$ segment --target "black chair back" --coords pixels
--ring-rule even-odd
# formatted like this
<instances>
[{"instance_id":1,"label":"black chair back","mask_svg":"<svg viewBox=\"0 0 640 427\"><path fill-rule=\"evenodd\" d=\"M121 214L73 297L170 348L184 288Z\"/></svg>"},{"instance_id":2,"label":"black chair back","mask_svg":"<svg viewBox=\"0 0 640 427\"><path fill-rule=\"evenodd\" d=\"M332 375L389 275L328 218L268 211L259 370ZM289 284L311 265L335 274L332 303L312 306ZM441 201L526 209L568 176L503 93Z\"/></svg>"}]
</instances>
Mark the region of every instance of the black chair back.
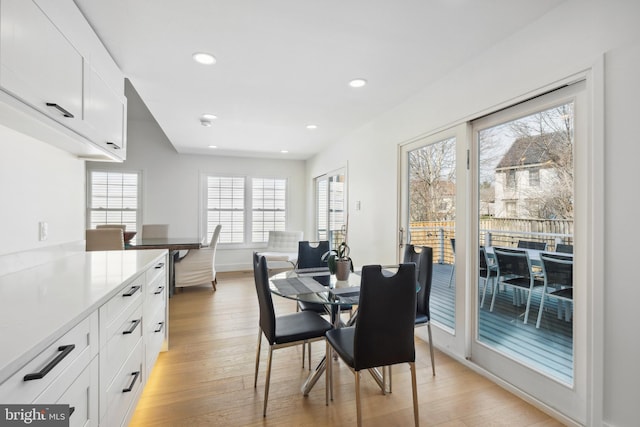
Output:
<instances>
[{"instance_id":1,"label":"black chair back","mask_svg":"<svg viewBox=\"0 0 640 427\"><path fill-rule=\"evenodd\" d=\"M433 249L430 247L406 244L403 257L403 263L414 263L416 266L416 280L420 287L420 290L417 295L417 313L426 315L430 320L430 296L432 284L433 268Z\"/></svg>"},{"instance_id":2,"label":"black chair back","mask_svg":"<svg viewBox=\"0 0 640 427\"><path fill-rule=\"evenodd\" d=\"M546 250L547 244L546 242L529 241L523 240L519 240L518 243L518 248L524 249L545 250Z\"/></svg>"},{"instance_id":3,"label":"black chair back","mask_svg":"<svg viewBox=\"0 0 640 427\"><path fill-rule=\"evenodd\" d=\"M254 252L253 256L254 278L256 290L258 298L260 315L259 324L264 334L270 345L275 342L275 312L271 293L269 287L268 269L265 257L261 256Z\"/></svg>"},{"instance_id":4,"label":"black chair back","mask_svg":"<svg viewBox=\"0 0 640 427\"><path fill-rule=\"evenodd\" d=\"M556 252L565 253L569 253L573 254L573 245L567 244L558 243L556 246Z\"/></svg>"},{"instance_id":5,"label":"black chair back","mask_svg":"<svg viewBox=\"0 0 640 427\"><path fill-rule=\"evenodd\" d=\"M387 277L383 275L381 265L371 265L362 267L358 320L355 327L354 342L354 369L358 371L364 369L407 362L415 362L414 330L416 301L415 264L409 263L400 265L395 275Z\"/></svg>"},{"instance_id":6,"label":"black chair back","mask_svg":"<svg viewBox=\"0 0 640 427\"><path fill-rule=\"evenodd\" d=\"M315 242L303 241L298 241L298 261L297 268L303 269L310 268L327 267L327 262L322 260L322 256L330 250L329 242L328 240Z\"/></svg>"},{"instance_id":7,"label":"black chair back","mask_svg":"<svg viewBox=\"0 0 640 427\"><path fill-rule=\"evenodd\" d=\"M573 287L573 258L571 257L554 254L545 253L541 253L540 257L542 262L544 274L547 284L547 286L557 288Z\"/></svg>"},{"instance_id":8,"label":"black chair back","mask_svg":"<svg viewBox=\"0 0 640 427\"><path fill-rule=\"evenodd\" d=\"M511 277L530 278L530 262L526 251L506 248L494 248L494 252L498 266L499 275L503 277Z\"/></svg>"}]
</instances>

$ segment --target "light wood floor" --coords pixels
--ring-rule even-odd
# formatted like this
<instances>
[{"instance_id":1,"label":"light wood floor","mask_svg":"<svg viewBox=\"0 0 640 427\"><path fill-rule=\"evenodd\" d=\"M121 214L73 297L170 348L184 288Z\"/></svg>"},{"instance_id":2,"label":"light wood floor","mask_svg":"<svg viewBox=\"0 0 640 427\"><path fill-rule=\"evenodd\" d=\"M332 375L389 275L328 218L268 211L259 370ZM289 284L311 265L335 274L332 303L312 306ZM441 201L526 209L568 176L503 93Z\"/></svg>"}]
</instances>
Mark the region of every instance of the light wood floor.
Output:
<instances>
[{"instance_id":1,"label":"light wood floor","mask_svg":"<svg viewBox=\"0 0 640 427\"><path fill-rule=\"evenodd\" d=\"M263 341L258 387L253 387L254 364L258 329L258 307L252 272L218 274L217 293L209 287L188 288L170 298L170 347L168 352L161 353L132 419L131 426L334 426L353 426L356 416L354 382L353 374L340 361L334 361L334 401L325 407L324 375L306 398L299 390L309 371L301 368L301 347L278 349L274 352L267 418L262 417L267 348ZM562 426L559 422L436 350L436 377L432 376L427 342L416 339L419 410L421 426ZM364 426L413 426L410 374L408 365L397 365L393 371L393 393L384 396L368 374L362 374L362 405ZM295 311L295 302L274 296L277 314ZM319 361L324 352L324 343L313 344L312 363Z\"/></svg>"}]
</instances>

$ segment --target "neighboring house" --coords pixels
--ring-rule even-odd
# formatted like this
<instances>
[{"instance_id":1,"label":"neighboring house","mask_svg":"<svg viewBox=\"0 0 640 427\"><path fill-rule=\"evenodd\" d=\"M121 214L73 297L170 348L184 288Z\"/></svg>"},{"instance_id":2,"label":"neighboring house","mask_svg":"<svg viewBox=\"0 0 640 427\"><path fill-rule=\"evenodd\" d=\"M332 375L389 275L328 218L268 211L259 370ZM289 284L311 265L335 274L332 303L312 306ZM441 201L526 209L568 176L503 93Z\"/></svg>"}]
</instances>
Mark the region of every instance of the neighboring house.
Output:
<instances>
[{"instance_id":1,"label":"neighboring house","mask_svg":"<svg viewBox=\"0 0 640 427\"><path fill-rule=\"evenodd\" d=\"M554 218L565 217L573 209L566 207L571 205L572 176L563 165L570 165L572 161L571 141L565 135L558 133L521 137L516 139L498 164L495 169L495 218Z\"/></svg>"}]
</instances>

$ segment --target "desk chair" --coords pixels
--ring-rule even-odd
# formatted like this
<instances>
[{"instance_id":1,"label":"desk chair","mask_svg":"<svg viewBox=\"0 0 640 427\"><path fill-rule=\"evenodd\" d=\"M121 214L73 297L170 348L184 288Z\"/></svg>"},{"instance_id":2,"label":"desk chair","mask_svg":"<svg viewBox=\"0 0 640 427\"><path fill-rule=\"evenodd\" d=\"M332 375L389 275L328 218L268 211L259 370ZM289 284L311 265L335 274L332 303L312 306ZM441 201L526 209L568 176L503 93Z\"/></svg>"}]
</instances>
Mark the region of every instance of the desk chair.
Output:
<instances>
[{"instance_id":1,"label":"desk chair","mask_svg":"<svg viewBox=\"0 0 640 427\"><path fill-rule=\"evenodd\" d=\"M533 291L536 286L544 285L542 281L536 279L532 273L531 264L528 254L525 250L502 248L495 247L494 252L498 268L498 279L494 285L492 301L490 311L493 311L497 292L497 287L500 284L514 288L514 303L519 304L518 290L526 291L528 294L524 318L524 323L527 324Z\"/></svg>"},{"instance_id":2,"label":"desk chair","mask_svg":"<svg viewBox=\"0 0 640 427\"><path fill-rule=\"evenodd\" d=\"M403 259L403 263L414 263L416 266L416 276L420 289L417 296L415 327L427 326L433 376L435 376L435 370L434 353L432 335L430 320L430 296L432 284L433 266L433 248L424 246L415 246L411 244L406 244Z\"/></svg>"},{"instance_id":3,"label":"desk chair","mask_svg":"<svg viewBox=\"0 0 640 427\"><path fill-rule=\"evenodd\" d=\"M86 229L86 251L97 251L120 250L124 250L124 239L123 230L120 228L103 228L99 229Z\"/></svg>"},{"instance_id":4,"label":"desk chair","mask_svg":"<svg viewBox=\"0 0 640 427\"><path fill-rule=\"evenodd\" d=\"M268 357L264 399L263 416L266 416L270 380L272 356L273 350L324 339L325 333L332 329L332 325L318 314L310 311L297 312L292 314L276 316L270 290L267 263L265 258L254 252L253 257L254 277L260 312L259 323L259 332L256 356L254 383L254 389L257 385L257 381L262 335L266 338L269 344L269 353Z\"/></svg>"},{"instance_id":5,"label":"desk chair","mask_svg":"<svg viewBox=\"0 0 640 427\"><path fill-rule=\"evenodd\" d=\"M326 404L333 399L332 364L332 352L334 350L355 375L357 425L362 426L360 387L360 371L377 367L384 367L402 363L409 363L412 382L414 417L415 425L419 425L415 362L415 351L414 334L416 298L416 268L414 262L400 265L395 275L388 277L383 274L381 265L367 265L362 268L358 319L355 326L329 330L326 334Z\"/></svg>"},{"instance_id":6,"label":"desk chair","mask_svg":"<svg viewBox=\"0 0 640 427\"><path fill-rule=\"evenodd\" d=\"M536 328L540 327L541 320L546 297L551 297L559 300L558 311L558 319L562 318L561 302L567 302L573 305L573 258L571 257L548 253L540 253L544 275L544 287L537 319ZM567 321L570 319L570 311L566 310L565 317Z\"/></svg>"},{"instance_id":7,"label":"desk chair","mask_svg":"<svg viewBox=\"0 0 640 427\"><path fill-rule=\"evenodd\" d=\"M217 282L216 276L215 261L217 245L221 228L219 223L214 230L209 246L199 249L189 250L186 255L178 262L174 264L175 276L175 287L180 288L210 283L215 291Z\"/></svg>"}]
</instances>

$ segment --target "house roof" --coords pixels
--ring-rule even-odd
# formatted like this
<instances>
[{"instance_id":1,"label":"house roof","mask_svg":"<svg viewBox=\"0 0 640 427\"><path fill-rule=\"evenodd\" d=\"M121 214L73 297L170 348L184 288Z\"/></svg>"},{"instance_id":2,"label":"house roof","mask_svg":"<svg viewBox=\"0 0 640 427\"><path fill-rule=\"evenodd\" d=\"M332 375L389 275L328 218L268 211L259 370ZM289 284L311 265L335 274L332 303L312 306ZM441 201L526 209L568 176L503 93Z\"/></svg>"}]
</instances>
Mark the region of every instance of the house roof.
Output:
<instances>
[{"instance_id":1,"label":"house roof","mask_svg":"<svg viewBox=\"0 0 640 427\"><path fill-rule=\"evenodd\" d=\"M496 167L496 170L537 165L543 166L548 163L550 164L557 155L564 140L560 133L550 133L538 135L521 137L515 140Z\"/></svg>"}]
</instances>

